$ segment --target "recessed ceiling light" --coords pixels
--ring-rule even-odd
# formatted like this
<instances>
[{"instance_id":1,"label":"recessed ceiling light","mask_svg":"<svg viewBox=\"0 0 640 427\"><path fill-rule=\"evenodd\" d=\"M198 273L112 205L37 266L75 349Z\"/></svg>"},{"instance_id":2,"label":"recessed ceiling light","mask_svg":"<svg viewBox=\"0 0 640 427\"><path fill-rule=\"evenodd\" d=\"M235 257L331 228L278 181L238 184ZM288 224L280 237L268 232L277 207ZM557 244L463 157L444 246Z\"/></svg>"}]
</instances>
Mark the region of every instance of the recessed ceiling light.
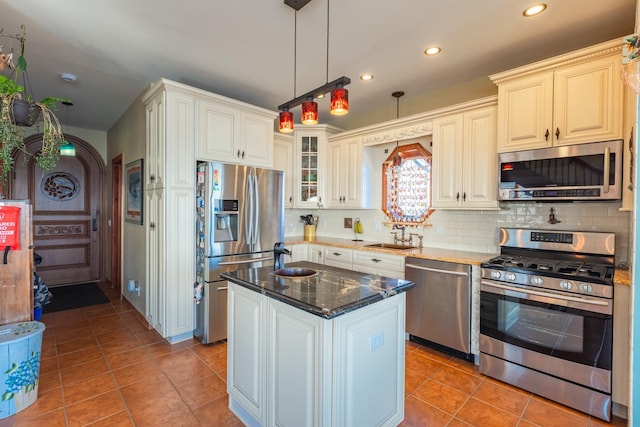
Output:
<instances>
[{"instance_id":1,"label":"recessed ceiling light","mask_svg":"<svg viewBox=\"0 0 640 427\"><path fill-rule=\"evenodd\" d=\"M362 80L365 81L369 81L373 79L375 77L370 73L365 73L360 76L361 81Z\"/></svg>"},{"instance_id":2,"label":"recessed ceiling light","mask_svg":"<svg viewBox=\"0 0 640 427\"><path fill-rule=\"evenodd\" d=\"M71 83L77 83L78 79L79 78L75 75L70 73L61 73L60 76L60 78L66 82Z\"/></svg>"},{"instance_id":3,"label":"recessed ceiling light","mask_svg":"<svg viewBox=\"0 0 640 427\"><path fill-rule=\"evenodd\" d=\"M523 15L526 17L529 17L537 15L541 13L546 10L547 6L546 4L542 3L530 7L523 11Z\"/></svg>"},{"instance_id":4,"label":"recessed ceiling light","mask_svg":"<svg viewBox=\"0 0 640 427\"><path fill-rule=\"evenodd\" d=\"M437 54L441 52L441 48L439 47L430 47L426 49L425 49L424 53L428 56L432 56Z\"/></svg>"}]
</instances>

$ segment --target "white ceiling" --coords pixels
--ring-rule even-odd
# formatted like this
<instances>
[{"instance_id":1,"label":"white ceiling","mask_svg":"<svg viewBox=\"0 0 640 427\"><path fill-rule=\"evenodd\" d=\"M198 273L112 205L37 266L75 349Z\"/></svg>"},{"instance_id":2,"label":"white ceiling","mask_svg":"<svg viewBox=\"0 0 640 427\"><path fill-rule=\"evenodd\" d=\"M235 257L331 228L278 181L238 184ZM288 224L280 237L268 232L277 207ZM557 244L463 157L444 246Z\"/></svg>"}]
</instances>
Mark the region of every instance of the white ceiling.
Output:
<instances>
[{"instance_id":1,"label":"white ceiling","mask_svg":"<svg viewBox=\"0 0 640 427\"><path fill-rule=\"evenodd\" d=\"M54 96L71 98L75 104L69 112L69 126L107 131L134 100L153 81L165 77L276 111L278 106L294 97L294 35L297 31L296 97L343 75L350 77L349 94L351 111L348 116L335 117L328 115L326 99L320 102L320 121L346 129L370 123L368 117L396 118L396 101L390 94L400 89L406 93L400 102L400 116L417 113L418 100L444 88L483 78L488 87L490 74L633 33L635 22L635 0L546 0L549 9L539 17L523 18L522 11L536 0L334 0L330 2L328 76L327 71L327 0L313 0L297 13L297 29L294 33L294 11L281 0L73 0L53 1L31 0L3 0L0 4L0 25L6 34L19 33L21 24L26 24L28 73L35 97ZM441 45L443 53L428 59L422 51L431 45ZM58 78L62 71L78 75L78 83L72 86ZM374 81L362 82L358 76L364 72L374 73ZM7 53L11 42L0 37L0 43ZM293 110L299 123L299 107Z\"/></svg>"}]
</instances>

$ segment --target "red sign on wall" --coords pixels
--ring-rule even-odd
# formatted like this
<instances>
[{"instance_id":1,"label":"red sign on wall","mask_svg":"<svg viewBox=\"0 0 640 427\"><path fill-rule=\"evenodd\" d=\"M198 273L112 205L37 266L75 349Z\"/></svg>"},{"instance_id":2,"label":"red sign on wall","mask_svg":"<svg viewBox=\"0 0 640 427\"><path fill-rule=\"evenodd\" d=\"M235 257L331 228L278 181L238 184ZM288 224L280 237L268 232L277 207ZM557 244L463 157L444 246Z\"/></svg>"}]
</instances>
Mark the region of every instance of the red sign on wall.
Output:
<instances>
[{"instance_id":1,"label":"red sign on wall","mask_svg":"<svg viewBox=\"0 0 640 427\"><path fill-rule=\"evenodd\" d=\"M13 250L20 250L19 244L20 230L19 224L20 214L20 208L15 206L0 206L0 249L4 249L9 246Z\"/></svg>"}]
</instances>

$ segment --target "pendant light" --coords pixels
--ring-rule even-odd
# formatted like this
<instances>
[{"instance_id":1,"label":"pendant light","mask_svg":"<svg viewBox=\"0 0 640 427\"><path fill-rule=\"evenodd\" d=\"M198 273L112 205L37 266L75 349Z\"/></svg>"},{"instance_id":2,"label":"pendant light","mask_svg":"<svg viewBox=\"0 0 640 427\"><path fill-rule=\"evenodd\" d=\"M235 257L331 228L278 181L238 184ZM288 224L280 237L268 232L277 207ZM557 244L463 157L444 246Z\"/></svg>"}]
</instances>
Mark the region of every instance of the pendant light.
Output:
<instances>
[{"instance_id":1,"label":"pendant light","mask_svg":"<svg viewBox=\"0 0 640 427\"><path fill-rule=\"evenodd\" d=\"M294 130L294 123L293 114L289 111L289 107L283 107L279 115L279 132L284 133L292 133ZM293 87L294 99L296 96L296 91L297 51L297 10L295 10L294 15L294 70ZM316 120L317 118L317 112L316 114Z\"/></svg>"},{"instance_id":2,"label":"pendant light","mask_svg":"<svg viewBox=\"0 0 640 427\"><path fill-rule=\"evenodd\" d=\"M294 37L294 98L278 106L278 108L281 112L279 116L279 131L286 133L293 132L293 117L289 110L302 104L302 123L306 125L314 125L318 123L318 104L313 100L316 98L323 98L325 94L331 93L330 112L334 115L343 115L348 113L348 92L344 87L351 82L350 78L343 76L336 79L330 82L328 81L329 61L329 21L330 13L329 0L327 0L327 28L326 51L327 56L326 69L326 80L325 84L301 95L296 98L296 56L297 28ZM294 9L296 12L312 0L284 0L284 3Z\"/></svg>"},{"instance_id":3,"label":"pendant light","mask_svg":"<svg viewBox=\"0 0 640 427\"><path fill-rule=\"evenodd\" d=\"M398 139L397 141L396 139L396 146L395 155L393 156L392 163L394 167L399 167L402 163L402 158L398 151L399 143ZM400 119L399 118L399 103L400 97L402 97L405 93L402 91L397 91L392 93L392 96L396 98L397 109L396 120Z\"/></svg>"},{"instance_id":4,"label":"pendant light","mask_svg":"<svg viewBox=\"0 0 640 427\"><path fill-rule=\"evenodd\" d=\"M314 125L318 123L318 106L316 102L314 102L311 96L307 101L303 102L302 107L302 123L306 125Z\"/></svg>"},{"instance_id":5,"label":"pendant light","mask_svg":"<svg viewBox=\"0 0 640 427\"><path fill-rule=\"evenodd\" d=\"M331 92L330 107L330 113L333 115L346 115L348 112L348 91L344 88L342 84L338 84ZM329 59L329 36L330 0L327 0L327 38L326 55L327 63L326 70L327 80L328 82Z\"/></svg>"},{"instance_id":6,"label":"pendant light","mask_svg":"<svg viewBox=\"0 0 640 427\"><path fill-rule=\"evenodd\" d=\"M63 156L75 157L76 153L75 147L69 140L65 138L65 144L60 146L60 155ZM68 136L69 116L69 106L73 106L73 103L69 101L61 101L66 107L66 133Z\"/></svg>"}]
</instances>

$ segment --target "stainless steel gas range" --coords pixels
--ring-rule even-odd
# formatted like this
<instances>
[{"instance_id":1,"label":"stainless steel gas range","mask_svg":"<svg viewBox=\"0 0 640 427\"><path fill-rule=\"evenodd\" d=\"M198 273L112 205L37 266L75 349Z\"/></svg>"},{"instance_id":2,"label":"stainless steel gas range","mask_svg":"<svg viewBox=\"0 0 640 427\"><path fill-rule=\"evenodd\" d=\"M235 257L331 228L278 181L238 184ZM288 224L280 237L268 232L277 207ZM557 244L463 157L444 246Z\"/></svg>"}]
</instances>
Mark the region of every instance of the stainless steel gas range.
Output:
<instances>
[{"instance_id":1,"label":"stainless steel gas range","mask_svg":"<svg viewBox=\"0 0 640 427\"><path fill-rule=\"evenodd\" d=\"M605 420L611 420L611 387L613 288L615 240L614 233L539 230L504 228L500 232L500 255L482 264L480 323L480 372L490 376Z\"/></svg>"}]
</instances>

